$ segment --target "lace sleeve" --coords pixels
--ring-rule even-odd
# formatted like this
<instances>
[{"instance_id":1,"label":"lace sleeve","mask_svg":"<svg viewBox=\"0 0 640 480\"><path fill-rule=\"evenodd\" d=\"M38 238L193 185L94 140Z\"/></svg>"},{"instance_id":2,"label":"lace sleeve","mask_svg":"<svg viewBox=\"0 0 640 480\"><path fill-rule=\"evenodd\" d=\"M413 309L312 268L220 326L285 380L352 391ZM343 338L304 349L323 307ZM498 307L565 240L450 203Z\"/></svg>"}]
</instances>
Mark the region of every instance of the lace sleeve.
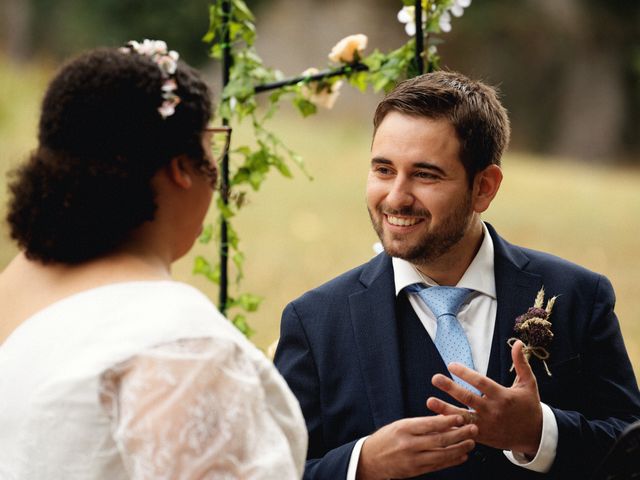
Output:
<instances>
[{"instance_id":1,"label":"lace sleeve","mask_svg":"<svg viewBox=\"0 0 640 480\"><path fill-rule=\"evenodd\" d=\"M171 343L151 349L108 370L101 377L100 401L111 420L113 437L129 475L135 479L287 479L300 478L295 445L289 444L295 436L289 429L296 408L286 412L287 405L279 405L276 413L266 397L259 366L237 345L227 340L199 339ZM266 391L272 389L273 385L266 385ZM281 420L288 418L289 424Z\"/></svg>"}]
</instances>

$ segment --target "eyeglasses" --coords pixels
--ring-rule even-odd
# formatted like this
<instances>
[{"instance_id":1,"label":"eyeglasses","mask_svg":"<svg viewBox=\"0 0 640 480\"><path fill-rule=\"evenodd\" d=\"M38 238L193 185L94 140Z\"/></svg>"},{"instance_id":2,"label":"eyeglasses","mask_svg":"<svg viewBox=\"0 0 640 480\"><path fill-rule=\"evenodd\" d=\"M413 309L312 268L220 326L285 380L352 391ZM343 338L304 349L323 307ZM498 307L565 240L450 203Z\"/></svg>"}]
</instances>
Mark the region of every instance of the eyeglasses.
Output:
<instances>
[{"instance_id":1,"label":"eyeglasses","mask_svg":"<svg viewBox=\"0 0 640 480\"><path fill-rule=\"evenodd\" d=\"M204 129L204 131L211 134L211 151L213 159L216 163L228 153L231 138L232 128L228 126L224 126L220 127L209 127Z\"/></svg>"}]
</instances>

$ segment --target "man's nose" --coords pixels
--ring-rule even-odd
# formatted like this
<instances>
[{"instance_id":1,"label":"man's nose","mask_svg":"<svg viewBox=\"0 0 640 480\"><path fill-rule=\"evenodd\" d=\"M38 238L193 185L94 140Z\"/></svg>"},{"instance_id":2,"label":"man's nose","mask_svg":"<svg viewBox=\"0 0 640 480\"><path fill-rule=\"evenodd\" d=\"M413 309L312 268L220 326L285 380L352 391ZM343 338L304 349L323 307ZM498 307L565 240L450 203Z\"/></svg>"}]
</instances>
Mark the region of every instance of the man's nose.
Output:
<instances>
[{"instance_id":1,"label":"man's nose","mask_svg":"<svg viewBox=\"0 0 640 480\"><path fill-rule=\"evenodd\" d=\"M410 183L407 179L401 176L396 177L386 198L386 204L391 208L398 210L404 207L411 206L415 202Z\"/></svg>"}]
</instances>

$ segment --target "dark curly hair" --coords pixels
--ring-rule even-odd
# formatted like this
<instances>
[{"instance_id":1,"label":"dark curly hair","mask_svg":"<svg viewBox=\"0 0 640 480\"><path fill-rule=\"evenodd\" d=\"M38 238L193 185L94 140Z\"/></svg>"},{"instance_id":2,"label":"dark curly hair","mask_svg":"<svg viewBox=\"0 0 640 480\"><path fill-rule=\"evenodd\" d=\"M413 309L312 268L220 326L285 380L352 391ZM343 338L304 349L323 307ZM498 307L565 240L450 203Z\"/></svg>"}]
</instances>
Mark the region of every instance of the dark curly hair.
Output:
<instances>
[{"instance_id":1,"label":"dark curly hair","mask_svg":"<svg viewBox=\"0 0 640 480\"><path fill-rule=\"evenodd\" d=\"M156 208L150 178L174 157L185 154L204 172L215 175L208 163L202 144L202 133L212 115L209 89L194 69L180 61L175 76L181 101L172 115L164 119L157 110L162 102L163 73L150 58L139 54L126 54L116 49L96 49L81 55L63 66L50 84L43 101L39 126L39 145L26 164L14 172L10 186L11 198L7 217L13 237L29 258L45 263L56 262L76 264L112 251L122 244L134 228L153 218Z\"/></svg>"}]
</instances>

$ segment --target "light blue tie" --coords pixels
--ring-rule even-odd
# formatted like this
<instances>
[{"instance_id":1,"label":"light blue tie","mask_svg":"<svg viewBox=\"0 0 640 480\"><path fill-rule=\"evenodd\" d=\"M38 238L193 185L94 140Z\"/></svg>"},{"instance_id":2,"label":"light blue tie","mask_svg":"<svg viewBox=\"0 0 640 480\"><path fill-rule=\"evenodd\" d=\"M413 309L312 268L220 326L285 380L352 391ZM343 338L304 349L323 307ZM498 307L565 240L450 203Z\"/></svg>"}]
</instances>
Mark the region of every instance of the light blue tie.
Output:
<instances>
[{"instance_id":1,"label":"light blue tie","mask_svg":"<svg viewBox=\"0 0 640 480\"><path fill-rule=\"evenodd\" d=\"M418 293L419 296L437 318L437 326L435 344L446 365L452 362L460 363L475 370L470 345L462 327L456 316L461 306L473 290L464 288L450 287L428 287L422 284L414 284L407 287L408 291ZM453 380L476 394L481 394L476 388L456 376L452 375Z\"/></svg>"}]
</instances>

